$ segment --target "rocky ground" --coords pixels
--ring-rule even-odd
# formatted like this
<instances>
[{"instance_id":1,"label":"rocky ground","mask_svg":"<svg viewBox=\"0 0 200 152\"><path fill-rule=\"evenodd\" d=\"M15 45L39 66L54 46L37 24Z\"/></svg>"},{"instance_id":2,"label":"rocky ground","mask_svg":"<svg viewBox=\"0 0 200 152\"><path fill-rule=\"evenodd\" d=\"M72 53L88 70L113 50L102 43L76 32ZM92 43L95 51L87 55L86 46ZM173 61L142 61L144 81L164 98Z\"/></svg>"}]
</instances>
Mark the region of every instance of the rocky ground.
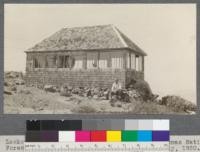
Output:
<instances>
[{"instance_id":1,"label":"rocky ground","mask_svg":"<svg viewBox=\"0 0 200 152\"><path fill-rule=\"evenodd\" d=\"M74 88L65 84L61 88L54 86L50 85L46 85L42 88L31 87L27 87L25 83L23 78L23 74L18 72L6 72L4 75L4 113L15 114L63 114L90 113L94 113L98 114L101 113L105 114L114 113L120 113L143 114L195 114L196 106L192 103L180 97L176 96L166 96L159 99L157 95L153 95L150 90L150 88L146 82L138 82L136 83L128 89L123 91L121 98L114 97L110 97L109 88Z\"/></svg>"}]
</instances>

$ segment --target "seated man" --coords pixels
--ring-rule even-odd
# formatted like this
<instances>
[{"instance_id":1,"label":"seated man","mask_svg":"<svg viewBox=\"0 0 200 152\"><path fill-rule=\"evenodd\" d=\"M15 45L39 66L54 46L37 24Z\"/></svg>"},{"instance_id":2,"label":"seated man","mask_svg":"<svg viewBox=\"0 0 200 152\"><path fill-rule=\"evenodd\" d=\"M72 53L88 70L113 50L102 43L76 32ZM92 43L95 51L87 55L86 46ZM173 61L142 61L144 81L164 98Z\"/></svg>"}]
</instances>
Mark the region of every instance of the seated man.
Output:
<instances>
[{"instance_id":1,"label":"seated man","mask_svg":"<svg viewBox=\"0 0 200 152\"><path fill-rule=\"evenodd\" d=\"M111 99L113 95L116 95L117 98L119 98L121 94L122 90L121 91L122 87L121 84L118 79L116 79L112 86L111 91Z\"/></svg>"}]
</instances>

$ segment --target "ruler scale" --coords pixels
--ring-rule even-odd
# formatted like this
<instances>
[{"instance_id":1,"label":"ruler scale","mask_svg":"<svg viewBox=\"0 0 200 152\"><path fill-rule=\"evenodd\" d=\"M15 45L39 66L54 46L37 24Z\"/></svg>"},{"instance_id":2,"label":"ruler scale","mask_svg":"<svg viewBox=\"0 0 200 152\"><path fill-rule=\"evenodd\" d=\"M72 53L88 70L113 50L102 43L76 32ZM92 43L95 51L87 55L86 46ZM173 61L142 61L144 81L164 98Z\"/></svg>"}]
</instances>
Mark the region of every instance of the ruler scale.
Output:
<instances>
[{"instance_id":1,"label":"ruler scale","mask_svg":"<svg viewBox=\"0 0 200 152\"><path fill-rule=\"evenodd\" d=\"M44 142L46 143L38 142L25 142L25 147L24 145L25 151L26 152L115 152L113 151L118 152L169 152L169 142L139 142L135 143L131 142L122 142L124 143L116 142L92 142L94 143L88 142L83 143L75 142L68 142L70 143L62 142L48 142L50 143Z\"/></svg>"}]
</instances>

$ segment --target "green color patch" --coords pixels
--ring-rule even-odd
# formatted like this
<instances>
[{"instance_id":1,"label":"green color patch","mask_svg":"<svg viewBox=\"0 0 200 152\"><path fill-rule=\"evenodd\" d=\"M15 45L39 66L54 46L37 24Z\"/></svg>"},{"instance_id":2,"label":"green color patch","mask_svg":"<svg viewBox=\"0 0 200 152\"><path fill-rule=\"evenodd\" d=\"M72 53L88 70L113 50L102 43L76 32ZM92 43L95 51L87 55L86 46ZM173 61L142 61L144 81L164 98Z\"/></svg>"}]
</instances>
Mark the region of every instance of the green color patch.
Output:
<instances>
[{"instance_id":1,"label":"green color patch","mask_svg":"<svg viewBox=\"0 0 200 152\"><path fill-rule=\"evenodd\" d=\"M137 141L137 131L133 131L125 130L127 131L122 131L122 141Z\"/></svg>"}]
</instances>

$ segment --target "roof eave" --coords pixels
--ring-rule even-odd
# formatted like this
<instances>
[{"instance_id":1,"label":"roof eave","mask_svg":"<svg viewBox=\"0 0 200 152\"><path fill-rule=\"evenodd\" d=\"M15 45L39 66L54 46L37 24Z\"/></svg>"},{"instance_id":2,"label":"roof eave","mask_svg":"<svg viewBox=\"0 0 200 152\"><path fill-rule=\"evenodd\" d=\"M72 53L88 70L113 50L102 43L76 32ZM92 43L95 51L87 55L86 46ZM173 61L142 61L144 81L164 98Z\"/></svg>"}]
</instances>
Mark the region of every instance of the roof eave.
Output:
<instances>
[{"instance_id":1,"label":"roof eave","mask_svg":"<svg viewBox=\"0 0 200 152\"><path fill-rule=\"evenodd\" d=\"M128 49L136 53L137 54L139 54L143 56L147 56L147 53L143 52L145 51L138 50L140 51L135 51L135 50L129 47L126 49Z\"/></svg>"},{"instance_id":2,"label":"roof eave","mask_svg":"<svg viewBox=\"0 0 200 152\"><path fill-rule=\"evenodd\" d=\"M101 51L110 50L118 50L127 49L131 49L127 47L120 47L118 48L104 48L90 49L78 49L74 50L76 49L72 50L38 50L40 51L36 50L38 51L34 50L29 50L23 52L27 53L35 53L50 52L58 52L73 51L99 51L103 50Z\"/></svg>"}]
</instances>

